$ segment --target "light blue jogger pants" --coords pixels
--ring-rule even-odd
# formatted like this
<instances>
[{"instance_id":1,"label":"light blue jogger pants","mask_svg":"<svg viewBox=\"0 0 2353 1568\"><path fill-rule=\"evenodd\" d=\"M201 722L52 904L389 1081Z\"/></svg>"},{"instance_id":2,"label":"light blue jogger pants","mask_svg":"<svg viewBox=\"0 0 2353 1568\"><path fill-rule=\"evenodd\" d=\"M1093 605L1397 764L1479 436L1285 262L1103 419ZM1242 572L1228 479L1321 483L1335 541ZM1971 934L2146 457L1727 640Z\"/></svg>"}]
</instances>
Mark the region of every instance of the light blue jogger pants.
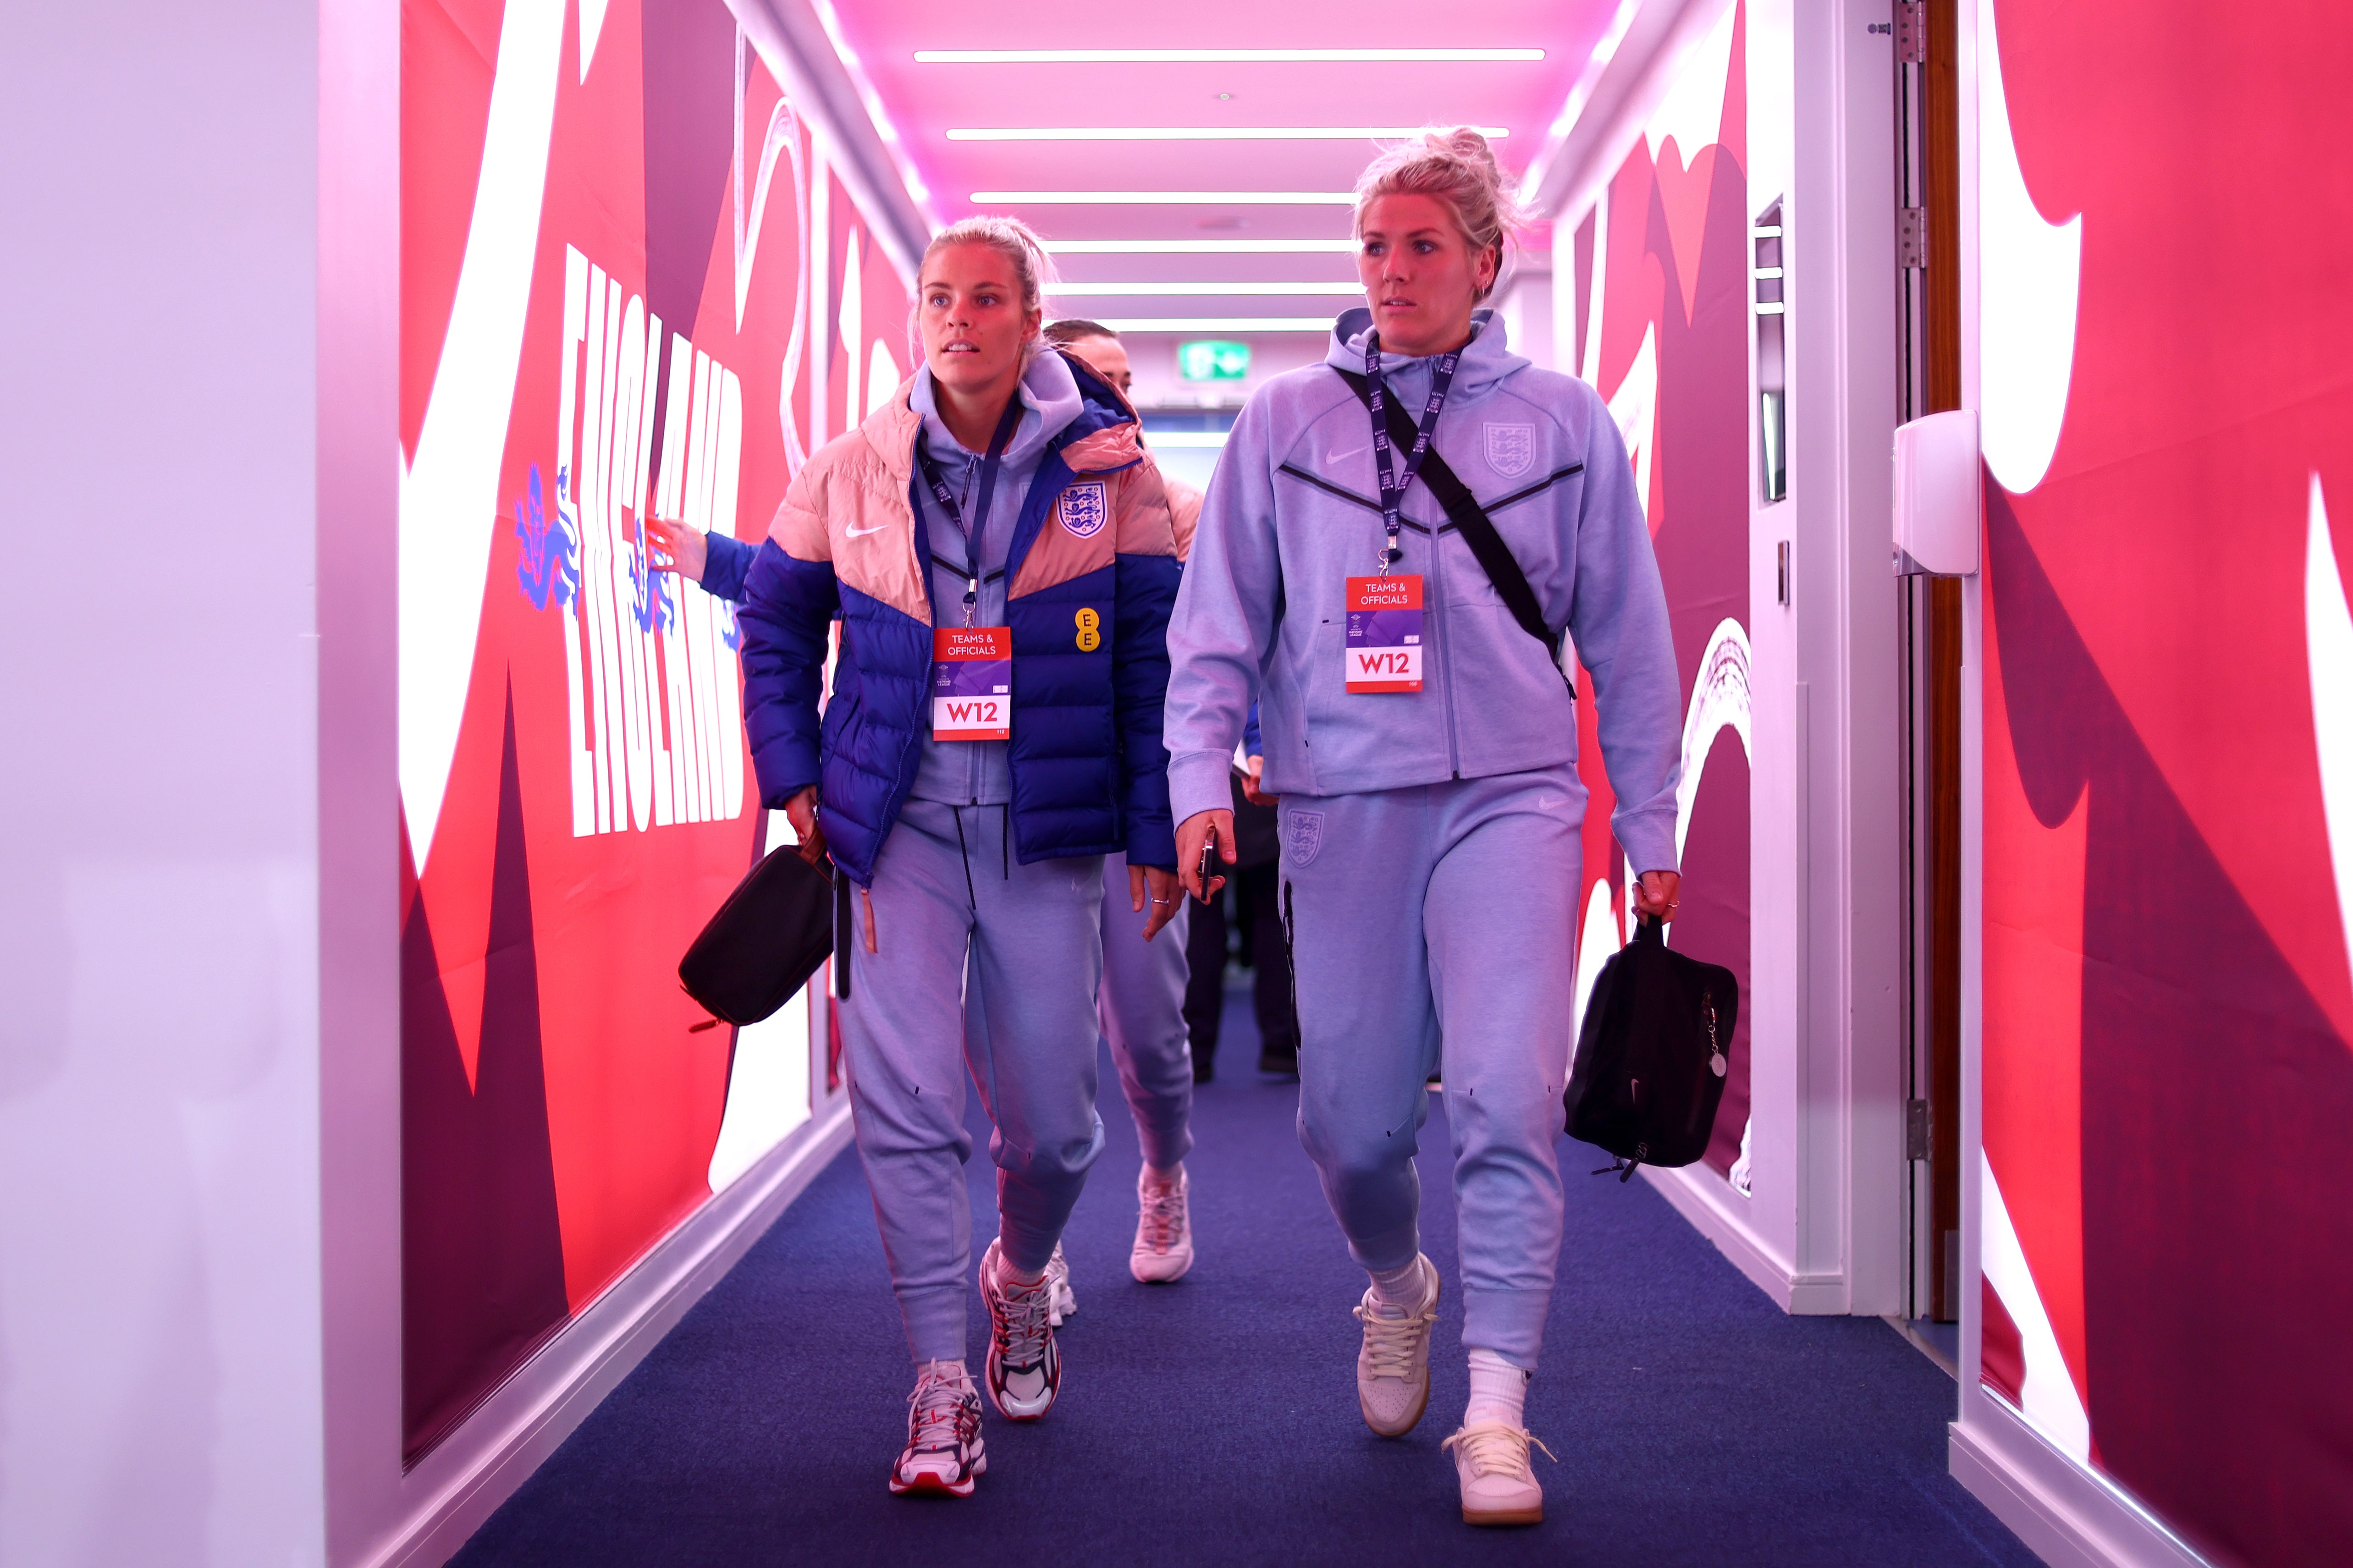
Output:
<instances>
[{"instance_id":1,"label":"light blue jogger pants","mask_svg":"<svg viewBox=\"0 0 2353 1568\"><path fill-rule=\"evenodd\" d=\"M871 891L855 896L851 994L840 1013L855 1136L914 1361L963 1358L972 1260L971 1216L963 1167L972 1150L963 1121L967 1066L993 1122L1003 1252L1016 1268L1033 1272L1045 1268L1103 1142L1096 1104L1096 997L1102 972L1102 860L1098 857L1021 864L1010 857L1002 806L961 807L909 799L881 849ZM966 1031L965 984L968 956L986 1026ZM865 947L870 899L876 952Z\"/></svg>"},{"instance_id":2,"label":"light blue jogger pants","mask_svg":"<svg viewBox=\"0 0 2353 1568\"><path fill-rule=\"evenodd\" d=\"M1188 1036L1182 1011L1188 970L1186 944L1188 916L1182 901L1170 923L1148 944L1141 934L1150 909L1140 914L1132 908L1124 855L1105 857L1101 921L1103 968L1099 1002L1099 1024L1111 1052L1146 1163L1164 1170L1176 1166L1193 1147L1189 1128L1193 1080ZM966 1008L967 1034L985 1034L987 1010ZM973 1040L970 1047L976 1057L986 1051L986 1040ZM976 973L969 982L968 996L981 988Z\"/></svg>"},{"instance_id":3,"label":"light blue jogger pants","mask_svg":"<svg viewBox=\"0 0 2353 1568\"><path fill-rule=\"evenodd\" d=\"M1189 1040L1182 1011L1187 978L1186 895L1178 889L1176 917L1147 943L1141 934L1152 907L1140 913L1133 910L1125 856L1105 858L1102 921L1104 971L1100 997L1100 1024L1116 1065L1145 1162L1165 1171L1176 1165L1192 1147L1189 1121L1194 1083Z\"/></svg>"},{"instance_id":4,"label":"light blue jogger pants","mask_svg":"<svg viewBox=\"0 0 2353 1568\"><path fill-rule=\"evenodd\" d=\"M1585 791L1569 765L1533 772L1337 797L1285 796L1282 804L1283 901L1293 937L1300 1029L1301 1136L1356 1262L1370 1271L1403 1268L1419 1250L1417 1135L1428 1111L1426 1079L1440 1067L1452 1147L1464 1307L1462 1342L1535 1367L1560 1246L1564 1201L1555 1146L1566 1121L1562 1097L1571 1048L1572 961Z\"/></svg>"}]
</instances>

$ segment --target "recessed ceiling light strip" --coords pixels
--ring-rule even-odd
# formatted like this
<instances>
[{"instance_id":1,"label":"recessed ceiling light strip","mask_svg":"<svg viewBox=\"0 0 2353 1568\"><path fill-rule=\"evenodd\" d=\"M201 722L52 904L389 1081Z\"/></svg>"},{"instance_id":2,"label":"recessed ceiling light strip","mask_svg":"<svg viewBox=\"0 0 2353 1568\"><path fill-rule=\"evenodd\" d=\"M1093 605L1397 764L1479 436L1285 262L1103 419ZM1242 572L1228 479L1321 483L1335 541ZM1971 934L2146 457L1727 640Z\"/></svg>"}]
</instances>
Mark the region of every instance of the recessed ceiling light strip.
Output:
<instances>
[{"instance_id":1,"label":"recessed ceiling light strip","mask_svg":"<svg viewBox=\"0 0 2353 1568\"><path fill-rule=\"evenodd\" d=\"M1360 284L1343 282L1230 282L1214 281L1112 282L1077 282L1066 280L1048 286L1044 292L1052 297L1099 296L1293 296L1344 297L1360 295L1365 291Z\"/></svg>"},{"instance_id":2,"label":"recessed ceiling light strip","mask_svg":"<svg viewBox=\"0 0 2353 1568\"><path fill-rule=\"evenodd\" d=\"M1423 127L1379 126L1364 127L1302 126L1298 127L1117 127L951 128L944 133L950 142L1113 142L1366 141L1411 138L1421 133ZM1508 137L1508 128L1491 126L1475 128L1490 141Z\"/></svg>"},{"instance_id":3,"label":"recessed ceiling light strip","mask_svg":"<svg viewBox=\"0 0 2353 1568\"><path fill-rule=\"evenodd\" d=\"M1120 333L1328 333L1334 325L1332 317L1293 317L1105 318L1100 323Z\"/></svg>"},{"instance_id":4,"label":"recessed ceiling light strip","mask_svg":"<svg viewBox=\"0 0 2353 1568\"><path fill-rule=\"evenodd\" d=\"M935 229L939 225L939 216L933 205L932 195L875 87L865 71L858 53L848 41L831 0L813 0L813 8L840 63L915 206Z\"/></svg>"},{"instance_id":5,"label":"recessed ceiling light strip","mask_svg":"<svg viewBox=\"0 0 2353 1568\"><path fill-rule=\"evenodd\" d=\"M917 50L913 58L919 63L967 64L1080 63L1525 63L1543 61L1546 51L1536 47L1462 48L1026 49L991 50Z\"/></svg>"},{"instance_id":6,"label":"recessed ceiling light strip","mask_svg":"<svg viewBox=\"0 0 2353 1568\"><path fill-rule=\"evenodd\" d=\"M1292 239L1045 240L1045 247L1050 253L1073 255L1144 255L1349 254L1359 248L1355 239Z\"/></svg>"},{"instance_id":7,"label":"recessed ceiling light strip","mask_svg":"<svg viewBox=\"0 0 2353 1568\"><path fill-rule=\"evenodd\" d=\"M1356 198L1351 192L1212 191L975 191L969 200L979 205L1352 205Z\"/></svg>"}]
</instances>

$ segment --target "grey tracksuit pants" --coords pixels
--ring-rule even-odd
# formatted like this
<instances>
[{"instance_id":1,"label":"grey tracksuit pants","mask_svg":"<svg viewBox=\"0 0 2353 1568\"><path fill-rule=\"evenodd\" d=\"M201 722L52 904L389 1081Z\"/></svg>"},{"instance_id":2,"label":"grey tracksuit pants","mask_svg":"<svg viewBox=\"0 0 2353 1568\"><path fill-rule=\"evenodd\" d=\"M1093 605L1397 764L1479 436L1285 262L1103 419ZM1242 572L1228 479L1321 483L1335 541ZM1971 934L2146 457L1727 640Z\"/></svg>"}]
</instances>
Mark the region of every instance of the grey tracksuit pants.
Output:
<instances>
[{"instance_id":1,"label":"grey tracksuit pants","mask_svg":"<svg viewBox=\"0 0 2353 1568\"><path fill-rule=\"evenodd\" d=\"M1465 1315L1462 1342L1535 1368L1561 1241L1563 1199L1554 1145L1564 1126L1563 1089L1571 1049L1572 954L1585 792L1569 765L1532 772L1353 795L1282 797L1282 890L1292 930L1300 1024L1301 1135L1356 1261L1371 1271L1401 1268L1417 1254L1419 1189L1412 1157L1427 1110L1426 1079L1440 1064L1451 1140Z\"/></svg>"},{"instance_id":2,"label":"grey tracksuit pants","mask_svg":"<svg viewBox=\"0 0 2353 1568\"><path fill-rule=\"evenodd\" d=\"M1189 917L1183 893L1176 917L1148 944L1141 934L1150 909L1141 915L1132 909L1125 856L1105 857L1101 921L1103 970L1099 999L1099 1025L1111 1050L1146 1163L1165 1170L1177 1164L1193 1146L1188 1126L1194 1085L1189 1035L1182 1012L1189 970L1186 947ZM987 1009L966 1009L967 1035L987 1030ZM986 1050L985 1040L971 1044L976 1057ZM976 973L967 994L980 987Z\"/></svg>"},{"instance_id":3,"label":"grey tracksuit pants","mask_svg":"<svg viewBox=\"0 0 2353 1568\"><path fill-rule=\"evenodd\" d=\"M1125 857L1105 858L1101 920L1104 973L1100 994L1100 1025L1111 1047L1145 1162L1165 1171L1179 1163L1193 1145L1188 1127L1194 1081L1188 1035L1182 1013L1189 972L1186 951L1189 901L1179 889L1176 916L1147 944L1142 934L1151 906L1141 915L1132 909Z\"/></svg>"},{"instance_id":4,"label":"grey tracksuit pants","mask_svg":"<svg viewBox=\"0 0 2353 1568\"><path fill-rule=\"evenodd\" d=\"M962 1165L972 1151L962 1120L967 1065L993 1122L1003 1251L1015 1267L1031 1272L1045 1268L1103 1142L1096 1100L1096 995L1102 972L1102 860L1087 858L1018 864L1006 845L1006 809L909 799L881 847L871 892L855 900L851 994L840 1013L856 1140L914 1360L963 1358L971 1258L971 1216ZM965 1028L967 956L986 1027ZM865 951L866 901L871 899L876 952Z\"/></svg>"}]
</instances>

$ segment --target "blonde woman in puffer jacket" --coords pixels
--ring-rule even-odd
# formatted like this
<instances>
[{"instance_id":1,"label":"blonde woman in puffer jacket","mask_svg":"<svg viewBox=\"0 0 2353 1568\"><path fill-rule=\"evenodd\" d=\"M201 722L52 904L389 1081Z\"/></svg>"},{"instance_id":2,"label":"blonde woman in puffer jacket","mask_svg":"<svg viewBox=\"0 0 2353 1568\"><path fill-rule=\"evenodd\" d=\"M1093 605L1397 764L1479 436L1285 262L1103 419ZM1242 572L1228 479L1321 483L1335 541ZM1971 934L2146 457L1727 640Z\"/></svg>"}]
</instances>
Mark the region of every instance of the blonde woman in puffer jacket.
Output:
<instances>
[{"instance_id":1,"label":"blonde woman in puffer jacket","mask_svg":"<svg viewBox=\"0 0 2353 1568\"><path fill-rule=\"evenodd\" d=\"M1013 219L968 218L934 238L919 270L916 320L925 363L858 429L826 445L798 473L744 582L745 720L764 805L786 811L805 840L820 834L837 873L856 885L849 992L840 1014L855 1133L916 1368L906 1446L889 1477L892 1491L968 1495L986 1467L978 1383L1008 1420L1037 1420L1054 1405L1061 1376L1046 1271L1103 1137L1094 1107L1103 857L1124 854L1131 904L1155 934L1177 900L1160 724L1166 670L1164 632L1178 574L1169 509L1128 405L1082 363L1039 345L1043 255L1034 235ZM970 1070L994 1123L1001 1222L976 1270L992 1331L982 1379L968 1374L965 1337L971 1223L963 1172L966 963L987 1027L972 1031ZM819 720L820 687L836 617L842 624L832 691Z\"/></svg>"}]
</instances>

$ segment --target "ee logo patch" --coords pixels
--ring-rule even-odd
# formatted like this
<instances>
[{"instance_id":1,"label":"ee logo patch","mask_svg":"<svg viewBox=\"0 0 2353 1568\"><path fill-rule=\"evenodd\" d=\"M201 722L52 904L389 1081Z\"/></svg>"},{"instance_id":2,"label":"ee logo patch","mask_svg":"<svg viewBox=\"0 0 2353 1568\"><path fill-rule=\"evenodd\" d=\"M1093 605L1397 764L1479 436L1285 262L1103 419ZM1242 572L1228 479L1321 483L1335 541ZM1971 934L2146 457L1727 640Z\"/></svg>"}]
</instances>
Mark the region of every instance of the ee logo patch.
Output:
<instances>
[{"instance_id":1,"label":"ee logo patch","mask_svg":"<svg viewBox=\"0 0 2353 1568\"><path fill-rule=\"evenodd\" d=\"M1096 609L1089 607L1079 609L1074 619L1077 630L1076 646L1081 652L1094 652L1100 647L1102 640L1100 629L1101 618Z\"/></svg>"}]
</instances>

